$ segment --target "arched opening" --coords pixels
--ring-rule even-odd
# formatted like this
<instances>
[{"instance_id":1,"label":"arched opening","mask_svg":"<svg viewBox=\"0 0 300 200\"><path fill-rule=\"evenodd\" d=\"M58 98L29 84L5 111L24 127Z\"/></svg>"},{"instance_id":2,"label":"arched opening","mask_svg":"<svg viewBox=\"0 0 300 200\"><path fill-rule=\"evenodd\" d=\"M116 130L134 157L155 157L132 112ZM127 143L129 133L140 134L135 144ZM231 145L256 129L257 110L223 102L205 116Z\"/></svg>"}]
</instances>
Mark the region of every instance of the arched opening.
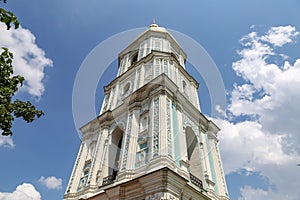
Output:
<instances>
[{"instance_id":1,"label":"arched opening","mask_svg":"<svg viewBox=\"0 0 300 200\"><path fill-rule=\"evenodd\" d=\"M190 126L185 129L186 134L187 154L190 166L189 167L189 171L191 175L191 177L195 177L201 180L202 178L203 180L202 168L200 159L202 159L200 156L200 150L198 142L196 135Z\"/></svg>"},{"instance_id":2,"label":"arched opening","mask_svg":"<svg viewBox=\"0 0 300 200\"><path fill-rule=\"evenodd\" d=\"M118 171L119 166L120 154L123 138L123 132L118 126L113 132L111 136L111 144L109 150L109 161L110 159L109 166L109 174L112 174L114 170L115 171Z\"/></svg>"},{"instance_id":3,"label":"arched opening","mask_svg":"<svg viewBox=\"0 0 300 200\"><path fill-rule=\"evenodd\" d=\"M111 142L109 146L108 159L108 178L107 176L105 180L103 180L103 184L109 184L115 180L120 167L120 157L123 139L123 131L118 127L112 132L111 137Z\"/></svg>"}]
</instances>

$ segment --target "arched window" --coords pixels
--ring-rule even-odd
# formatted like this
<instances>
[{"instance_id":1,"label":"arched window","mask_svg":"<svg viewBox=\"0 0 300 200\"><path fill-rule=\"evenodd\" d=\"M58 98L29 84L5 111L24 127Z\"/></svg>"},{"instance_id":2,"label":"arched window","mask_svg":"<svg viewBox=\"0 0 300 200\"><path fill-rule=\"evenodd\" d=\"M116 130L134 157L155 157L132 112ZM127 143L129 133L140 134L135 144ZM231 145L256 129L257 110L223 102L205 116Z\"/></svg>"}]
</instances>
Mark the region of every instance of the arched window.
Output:
<instances>
[{"instance_id":1,"label":"arched window","mask_svg":"<svg viewBox=\"0 0 300 200\"><path fill-rule=\"evenodd\" d=\"M123 141L123 131L118 127L112 132L111 137L111 142L108 149L108 173L106 174L107 176L103 178L103 182L102 185L108 185L114 182L114 180L115 180L120 167L121 150Z\"/></svg>"},{"instance_id":2,"label":"arched window","mask_svg":"<svg viewBox=\"0 0 300 200\"><path fill-rule=\"evenodd\" d=\"M200 150L198 140L196 136L196 135L191 127L186 127L185 132L186 138L187 156L190 164L189 169L190 174L191 174L199 179L203 180L203 175L202 171L203 171L200 159L204 159L200 157Z\"/></svg>"},{"instance_id":3,"label":"arched window","mask_svg":"<svg viewBox=\"0 0 300 200\"><path fill-rule=\"evenodd\" d=\"M113 174L114 172L119 170L120 162L119 164L120 159L120 155L123 139L123 132L118 126L113 132L111 136L111 143L109 149L109 174Z\"/></svg>"}]
</instances>

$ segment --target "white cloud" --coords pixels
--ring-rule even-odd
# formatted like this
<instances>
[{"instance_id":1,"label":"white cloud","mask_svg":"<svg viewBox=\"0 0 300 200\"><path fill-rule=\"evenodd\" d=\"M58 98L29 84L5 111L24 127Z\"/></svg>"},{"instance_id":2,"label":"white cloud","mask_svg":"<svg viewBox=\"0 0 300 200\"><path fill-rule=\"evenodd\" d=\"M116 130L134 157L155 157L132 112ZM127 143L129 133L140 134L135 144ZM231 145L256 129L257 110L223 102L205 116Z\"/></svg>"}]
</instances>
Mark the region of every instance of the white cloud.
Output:
<instances>
[{"instance_id":1,"label":"white cloud","mask_svg":"<svg viewBox=\"0 0 300 200\"><path fill-rule=\"evenodd\" d=\"M61 189L62 187L62 180L61 178L57 178L53 176L47 177L46 179L43 175L39 180L40 183L45 186L49 189Z\"/></svg>"},{"instance_id":2,"label":"white cloud","mask_svg":"<svg viewBox=\"0 0 300 200\"><path fill-rule=\"evenodd\" d=\"M254 121L244 121L235 124L226 120L214 119L215 121L221 129L220 135L220 151L222 155L223 164L226 174L238 172L242 169L245 169L249 172L258 172L263 179L267 179L271 186L275 186L276 190L271 190L265 191L269 194L267 199L272 199L273 194L289 195L290 198L283 198L294 200L299 199L300 195L300 191L298 190L300 177L298 164L300 161L300 155L294 151L288 152L284 151L285 145L286 145L285 140L286 135L272 134L262 129L263 126L258 122ZM251 198L249 197L244 199L260 199L258 198ZM246 197L248 193L243 195ZM257 195L260 193L255 193L253 194Z\"/></svg>"},{"instance_id":3,"label":"white cloud","mask_svg":"<svg viewBox=\"0 0 300 200\"><path fill-rule=\"evenodd\" d=\"M254 199L259 200L265 200L270 199L274 200L278 199L276 195L275 196L272 192L263 190L261 189L253 189L253 188L249 186L244 186L246 187L241 188L241 198L240 196L238 200L250 200ZM271 196L273 197L270 197L270 193L272 193L272 195Z\"/></svg>"},{"instance_id":4,"label":"white cloud","mask_svg":"<svg viewBox=\"0 0 300 200\"><path fill-rule=\"evenodd\" d=\"M264 190L247 186L241 188L241 195L240 200L255 199L284 199L293 200L300 199L299 182L300 176L299 169L296 165L300 162L300 137L299 133L300 109L299 105L300 99L300 59L296 59L293 63L286 61L288 57L276 52L275 47L280 47L294 41L295 37L299 34L294 27L290 26L271 27L265 35L260 35L256 32L252 32L242 38L241 41L243 48L238 52L241 58L232 65L237 75L243 78L244 82L238 85L234 85L234 89L230 93L230 104L227 113L228 120L215 119L216 123L220 126L221 130L220 137L220 147L224 163L225 172L228 174L233 172L237 172L242 169L258 172L263 178L267 178L270 185L268 190ZM279 58L283 59L281 66L275 62L273 58Z\"/></svg>"},{"instance_id":5,"label":"white cloud","mask_svg":"<svg viewBox=\"0 0 300 200\"><path fill-rule=\"evenodd\" d=\"M296 153L292 153L288 154L284 152L283 147L283 143L285 136L267 133L267 132L262 130L262 125L255 121L245 121L234 124L225 120L215 119L215 121L221 129L220 134L221 147L221 152L225 155L223 159L224 163L224 169L227 174L238 171L242 168L252 171L261 170L258 167L271 164L276 165L281 165L281 163L289 163L297 158L300 158Z\"/></svg>"},{"instance_id":6,"label":"white cloud","mask_svg":"<svg viewBox=\"0 0 300 200\"><path fill-rule=\"evenodd\" d=\"M52 62L50 59L46 58L45 53L42 49L38 47L35 40L35 36L27 29L20 27L17 29L12 28L6 31L5 25L2 22L0 25L1 32L0 43L0 47L7 47L14 55L13 64L14 70L14 74L18 74L24 76L26 81L24 86L20 90L24 90L33 96L40 98L44 91L45 91L45 87L43 81L45 75L44 71L46 67L52 67Z\"/></svg>"},{"instance_id":7,"label":"white cloud","mask_svg":"<svg viewBox=\"0 0 300 200\"><path fill-rule=\"evenodd\" d=\"M247 45L238 53L241 55L241 59L233 64L233 68L237 73L239 75L244 78L247 82L242 85L236 86L235 87L231 94L231 103L229 109L234 116L247 115L257 115L264 129L268 130L272 133L281 134L287 134L293 139L300 143L300 135L298 134L300 113L300 108L297 103L300 102L300 59L297 60L292 64L287 61L281 66L266 60L271 56L275 56L277 55L272 46L264 43L263 40L266 36L259 36L255 33L250 33L242 39L242 41L247 37ZM296 35L298 34L293 27L288 26L288 28L280 27L271 28L272 38L276 38L277 43L283 44L291 42L290 40ZM300 153L300 148L295 146L298 150ZM278 33L278 38L275 33ZM267 35L270 35L269 31Z\"/></svg>"},{"instance_id":8,"label":"white cloud","mask_svg":"<svg viewBox=\"0 0 300 200\"><path fill-rule=\"evenodd\" d=\"M0 135L0 147L2 146L12 148L14 148L15 145L13 141L11 136L6 136Z\"/></svg>"},{"instance_id":9,"label":"white cloud","mask_svg":"<svg viewBox=\"0 0 300 200\"><path fill-rule=\"evenodd\" d=\"M297 32L295 27L291 26L280 26L278 27L274 27L270 28L266 35L262 37L263 40L268 42L274 45L274 46L278 46L280 47L284 45L284 44L291 43L295 37L300 33L298 32Z\"/></svg>"},{"instance_id":10,"label":"white cloud","mask_svg":"<svg viewBox=\"0 0 300 200\"><path fill-rule=\"evenodd\" d=\"M241 191L241 196L237 199L240 200L254 200L252 199L259 200L271 200L296 199L294 200L298 199L293 193L289 194L283 194L276 192L275 192L270 188L269 188L266 190L261 189L259 188L255 189L249 186L244 186L246 187L241 188L240 193Z\"/></svg>"},{"instance_id":11,"label":"white cloud","mask_svg":"<svg viewBox=\"0 0 300 200\"><path fill-rule=\"evenodd\" d=\"M0 200L41 200L41 196L39 192L37 191L36 190L34 186L28 183L23 183L23 184L18 186L14 192L10 193L4 193L0 192Z\"/></svg>"}]
</instances>

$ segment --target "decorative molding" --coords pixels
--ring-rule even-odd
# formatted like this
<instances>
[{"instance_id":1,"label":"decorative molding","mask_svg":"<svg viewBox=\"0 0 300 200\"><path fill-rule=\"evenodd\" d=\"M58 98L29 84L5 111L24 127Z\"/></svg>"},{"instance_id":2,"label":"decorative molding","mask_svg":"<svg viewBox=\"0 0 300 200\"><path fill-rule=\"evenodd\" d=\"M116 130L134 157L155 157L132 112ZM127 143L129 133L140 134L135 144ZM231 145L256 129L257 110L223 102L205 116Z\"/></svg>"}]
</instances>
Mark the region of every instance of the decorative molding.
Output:
<instances>
[{"instance_id":1,"label":"decorative molding","mask_svg":"<svg viewBox=\"0 0 300 200\"><path fill-rule=\"evenodd\" d=\"M157 156L159 153L159 99L158 97L154 99L153 104L154 105L153 112L153 157Z\"/></svg>"},{"instance_id":2,"label":"decorative molding","mask_svg":"<svg viewBox=\"0 0 300 200\"><path fill-rule=\"evenodd\" d=\"M170 109L171 105L171 101L167 98L166 106L167 114L167 144L168 152L168 156L172 158L173 156L173 144L171 128L171 113Z\"/></svg>"},{"instance_id":3,"label":"decorative molding","mask_svg":"<svg viewBox=\"0 0 300 200\"><path fill-rule=\"evenodd\" d=\"M149 104L150 103L146 102L142 104L140 112L140 115L142 115L147 112L149 111Z\"/></svg>"},{"instance_id":4,"label":"decorative molding","mask_svg":"<svg viewBox=\"0 0 300 200\"><path fill-rule=\"evenodd\" d=\"M123 150L123 155L122 168L120 169L124 170L126 169L127 163L128 154L129 146L131 132L132 122L132 115L134 114L130 113L128 119L128 124L126 133L126 137L125 144L123 149L124 151Z\"/></svg>"},{"instance_id":5,"label":"decorative molding","mask_svg":"<svg viewBox=\"0 0 300 200\"><path fill-rule=\"evenodd\" d=\"M136 88L137 90L140 86L141 76L141 68L142 67L138 68L137 73L137 79Z\"/></svg>"},{"instance_id":6,"label":"decorative molding","mask_svg":"<svg viewBox=\"0 0 300 200\"><path fill-rule=\"evenodd\" d=\"M152 73L153 63L148 63L144 65L145 72L144 73L144 84L145 84L152 80L152 76L153 78Z\"/></svg>"},{"instance_id":7,"label":"decorative molding","mask_svg":"<svg viewBox=\"0 0 300 200\"><path fill-rule=\"evenodd\" d=\"M197 125L183 112L182 115L183 127L184 129L189 126L190 127L191 127L194 132L198 137L199 133L199 129Z\"/></svg>"},{"instance_id":8,"label":"decorative molding","mask_svg":"<svg viewBox=\"0 0 300 200\"><path fill-rule=\"evenodd\" d=\"M114 107L113 103L115 94L115 87L113 87L111 91L111 97L108 103L109 104L108 109L109 110L113 109L112 108L113 105Z\"/></svg>"},{"instance_id":9,"label":"decorative molding","mask_svg":"<svg viewBox=\"0 0 300 200\"><path fill-rule=\"evenodd\" d=\"M75 174L77 174L78 168L79 163L81 159L83 148L83 144L80 145L80 150L79 150L77 158L75 164L70 180L68 185L66 193L69 193L71 190L73 185L73 181L75 177Z\"/></svg>"},{"instance_id":10,"label":"decorative molding","mask_svg":"<svg viewBox=\"0 0 300 200\"><path fill-rule=\"evenodd\" d=\"M103 107L102 113L106 111L108 106L108 100L110 96L110 91L109 93L105 95L105 97Z\"/></svg>"},{"instance_id":11,"label":"decorative molding","mask_svg":"<svg viewBox=\"0 0 300 200\"><path fill-rule=\"evenodd\" d=\"M95 170L94 171L94 167L97 161L99 148L99 144L101 143L103 132L103 130L100 130L98 134L98 136L97 141L95 145L95 149L91 159L93 160L91 167L90 173L88 178L88 182L90 182L93 177L93 174Z\"/></svg>"}]
</instances>

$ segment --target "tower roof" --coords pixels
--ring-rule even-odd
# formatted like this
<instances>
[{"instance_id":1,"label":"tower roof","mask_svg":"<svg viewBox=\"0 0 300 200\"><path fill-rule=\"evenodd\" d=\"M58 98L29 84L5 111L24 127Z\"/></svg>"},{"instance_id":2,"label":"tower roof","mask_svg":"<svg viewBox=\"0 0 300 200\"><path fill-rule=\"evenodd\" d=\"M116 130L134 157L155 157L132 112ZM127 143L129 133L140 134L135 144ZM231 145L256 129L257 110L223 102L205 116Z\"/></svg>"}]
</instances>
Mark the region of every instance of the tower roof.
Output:
<instances>
[{"instance_id":1,"label":"tower roof","mask_svg":"<svg viewBox=\"0 0 300 200\"><path fill-rule=\"evenodd\" d=\"M156 24L155 20L153 20L153 21L147 29L143 32L129 45L121 52L120 51L119 57L122 57L127 53L134 50L138 49L141 42L142 42L150 37L157 37L166 39L170 41L173 49L177 51L179 53L184 57L184 60L186 60L186 54L180 46L179 44L173 36L171 35L167 29Z\"/></svg>"}]
</instances>

